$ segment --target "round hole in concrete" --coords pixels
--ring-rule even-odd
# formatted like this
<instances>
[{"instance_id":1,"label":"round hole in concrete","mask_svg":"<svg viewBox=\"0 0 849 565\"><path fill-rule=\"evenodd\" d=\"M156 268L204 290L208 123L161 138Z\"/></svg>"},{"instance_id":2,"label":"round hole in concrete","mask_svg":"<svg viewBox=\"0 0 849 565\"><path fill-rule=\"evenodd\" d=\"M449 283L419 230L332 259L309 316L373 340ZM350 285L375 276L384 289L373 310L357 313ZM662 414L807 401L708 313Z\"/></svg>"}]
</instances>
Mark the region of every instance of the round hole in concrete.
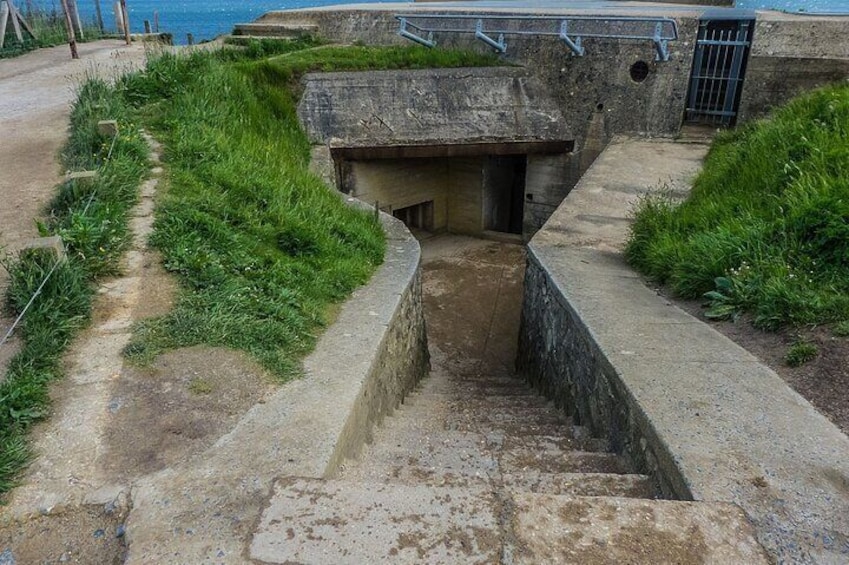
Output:
<instances>
[{"instance_id":1,"label":"round hole in concrete","mask_svg":"<svg viewBox=\"0 0 849 565\"><path fill-rule=\"evenodd\" d=\"M631 65L630 70L630 76L633 81L639 83L644 81L647 77L649 73L649 65L645 61L639 60Z\"/></svg>"}]
</instances>

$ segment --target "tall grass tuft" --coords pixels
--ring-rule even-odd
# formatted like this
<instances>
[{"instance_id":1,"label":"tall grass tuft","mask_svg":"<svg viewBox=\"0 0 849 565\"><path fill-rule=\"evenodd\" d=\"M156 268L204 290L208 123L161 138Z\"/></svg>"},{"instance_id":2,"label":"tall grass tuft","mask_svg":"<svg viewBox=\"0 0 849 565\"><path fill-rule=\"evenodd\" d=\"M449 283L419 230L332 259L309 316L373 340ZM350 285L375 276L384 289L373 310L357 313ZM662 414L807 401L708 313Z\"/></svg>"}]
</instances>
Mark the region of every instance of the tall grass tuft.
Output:
<instances>
[{"instance_id":1,"label":"tall grass tuft","mask_svg":"<svg viewBox=\"0 0 849 565\"><path fill-rule=\"evenodd\" d=\"M677 295L689 298L706 297L710 304L708 316L723 318L751 311L756 326L773 330L785 325L817 324L849 318L849 85L833 85L799 97L766 119L719 135L686 202L676 204L663 191L647 196L637 206L626 254L632 265L655 280L669 285Z\"/></svg>"}]
</instances>

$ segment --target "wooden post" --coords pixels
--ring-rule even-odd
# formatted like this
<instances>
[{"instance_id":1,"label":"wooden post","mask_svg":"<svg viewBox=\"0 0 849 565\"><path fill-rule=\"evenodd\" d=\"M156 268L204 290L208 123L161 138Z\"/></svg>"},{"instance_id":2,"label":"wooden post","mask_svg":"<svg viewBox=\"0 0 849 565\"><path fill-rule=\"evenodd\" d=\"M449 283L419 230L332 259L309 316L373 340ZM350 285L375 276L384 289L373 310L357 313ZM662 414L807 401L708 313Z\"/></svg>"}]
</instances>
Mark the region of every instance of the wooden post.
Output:
<instances>
[{"instance_id":1,"label":"wooden post","mask_svg":"<svg viewBox=\"0 0 849 565\"><path fill-rule=\"evenodd\" d=\"M126 45L131 45L130 29L130 25L127 7L126 0L120 0L121 9L123 17L123 22L125 38Z\"/></svg>"},{"instance_id":2,"label":"wooden post","mask_svg":"<svg viewBox=\"0 0 849 565\"><path fill-rule=\"evenodd\" d=\"M68 39L71 52L72 59L79 59L79 55L77 50L76 39L67 0L61 0L62 6L65 16L66 27L68 35Z\"/></svg>"},{"instance_id":3,"label":"wooden post","mask_svg":"<svg viewBox=\"0 0 849 565\"><path fill-rule=\"evenodd\" d=\"M0 1L0 48L3 48L5 40L6 30L10 11L8 3L4 0L5 1Z\"/></svg>"},{"instance_id":4,"label":"wooden post","mask_svg":"<svg viewBox=\"0 0 849 565\"><path fill-rule=\"evenodd\" d=\"M100 0L94 0L96 17L97 24L101 34L103 34L105 31L102 14Z\"/></svg>"},{"instance_id":5,"label":"wooden post","mask_svg":"<svg viewBox=\"0 0 849 565\"><path fill-rule=\"evenodd\" d=\"M76 27L77 32L80 39L84 39L84 33L82 23L79 14L79 12L76 0L68 0L67 4L71 14L72 20Z\"/></svg>"},{"instance_id":6,"label":"wooden post","mask_svg":"<svg viewBox=\"0 0 849 565\"><path fill-rule=\"evenodd\" d=\"M11 0L6 0L9 10L10 15L12 20L13 27L17 38L19 42L23 43L23 37L21 29L20 20L21 19L14 4Z\"/></svg>"},{"instance_id":7,"label":"wooden post","mask_svg":"<svg viewBox=\"0 0 849 565\"><path fill-rule=\"evenodd\" d=\"M149 20L144 20L144 30L145 34L150 34L151 32L151 24Z\"/></svg>"},{"instance_id":8,"label":"wooden post","mask_svg":"<svg viewBox=\"0 0 849 565\"><path fill-rule=\"evenodd\" d=\"M158 11L154 11L153 16L153 23L154 33L159 33L159 15Z\"/></svg>"},{"instance_id":9,"label":"wooden post","mask_svg":"<svg viewBox=\"0 0 849 565\"><path fill-rule=\"evenodd\" d=\"M114 4L114 9L116 29L119 35L123 35L124 31L124 22L122 10L120 2L116 1Z\"/></svg>"},{"instance_id":10,"label":"wooden post","mask_svg":"<svg viewBox=\"0 0 849 565\"><path fill-rule=\"evenodd\" d=\"M8 28L9 19L11 18L12 23L15 34L19 42L23 43L23 35L22 31L26 31L29 36L36 40L36 36L33 30L27 23L15 6L13 0L0 0L0 48L2 48L5 42L5 38Z\"/></svg>"},{"instance_id":11,"label":"wooden post","mask_svg":"<svg viewBox=\"0 0 849 565\"><path fill-rule=\"evenodd\" d=\"M187 33L187 41L189 46L195 45L194 44L194 38L192 33Z\"/></svg>"}]
</instances>

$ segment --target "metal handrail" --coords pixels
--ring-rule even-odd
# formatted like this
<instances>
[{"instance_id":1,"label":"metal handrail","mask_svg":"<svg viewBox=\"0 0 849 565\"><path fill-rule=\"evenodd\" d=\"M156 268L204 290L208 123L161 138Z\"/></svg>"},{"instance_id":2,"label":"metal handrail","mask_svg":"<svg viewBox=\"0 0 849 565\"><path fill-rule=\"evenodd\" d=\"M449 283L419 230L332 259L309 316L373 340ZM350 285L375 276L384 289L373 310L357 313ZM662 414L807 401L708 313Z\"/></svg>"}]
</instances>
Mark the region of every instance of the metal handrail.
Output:
<instances>
[{"instance_id":1,"label":"metal handrail","mask_svg":"<svg viewBox=\"0 0 849 565\"><path fill-rule=\"evenodd\" d=\"M433 33L450 33L471 34L500 53L505 53L507 48L504 36L558 36L576 56L585 56L586 50L582 43L583 38L621 39L628 40L650 40L654 43L657 61L668 61L670 57L668 42L678 39L677 23L669 17L589 16L536 16L502 15L438 14L398 14L394 16L400 23L399 36L431 48L437 45ZM645 34L618 30L613 24L642 24L649 28ZM539 29L516 29L512 26L535 27ZM592 29L601 26L601 31Z\"/></svg>"}]
</instances>

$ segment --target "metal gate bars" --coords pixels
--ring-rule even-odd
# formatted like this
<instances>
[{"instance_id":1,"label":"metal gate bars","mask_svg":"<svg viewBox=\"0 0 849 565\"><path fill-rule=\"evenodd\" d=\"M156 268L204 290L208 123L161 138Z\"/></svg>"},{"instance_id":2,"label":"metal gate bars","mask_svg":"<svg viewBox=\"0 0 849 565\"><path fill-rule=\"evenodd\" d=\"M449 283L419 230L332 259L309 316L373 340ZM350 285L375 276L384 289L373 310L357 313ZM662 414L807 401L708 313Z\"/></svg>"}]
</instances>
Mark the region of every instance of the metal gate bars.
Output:
<instances>
[{"instance_id":1,"label":"metal gate bars","mask_svg":"<svg viewBox=\"0 0 849 565\"><path fill-rule=\"evenodd\" d=\"M732 125L737 113L746 65L751 44L755 20L749 19L719 20L701 20L692 70L685 120L691 122L728 126Z\"/></svg>"}]
</instances>

